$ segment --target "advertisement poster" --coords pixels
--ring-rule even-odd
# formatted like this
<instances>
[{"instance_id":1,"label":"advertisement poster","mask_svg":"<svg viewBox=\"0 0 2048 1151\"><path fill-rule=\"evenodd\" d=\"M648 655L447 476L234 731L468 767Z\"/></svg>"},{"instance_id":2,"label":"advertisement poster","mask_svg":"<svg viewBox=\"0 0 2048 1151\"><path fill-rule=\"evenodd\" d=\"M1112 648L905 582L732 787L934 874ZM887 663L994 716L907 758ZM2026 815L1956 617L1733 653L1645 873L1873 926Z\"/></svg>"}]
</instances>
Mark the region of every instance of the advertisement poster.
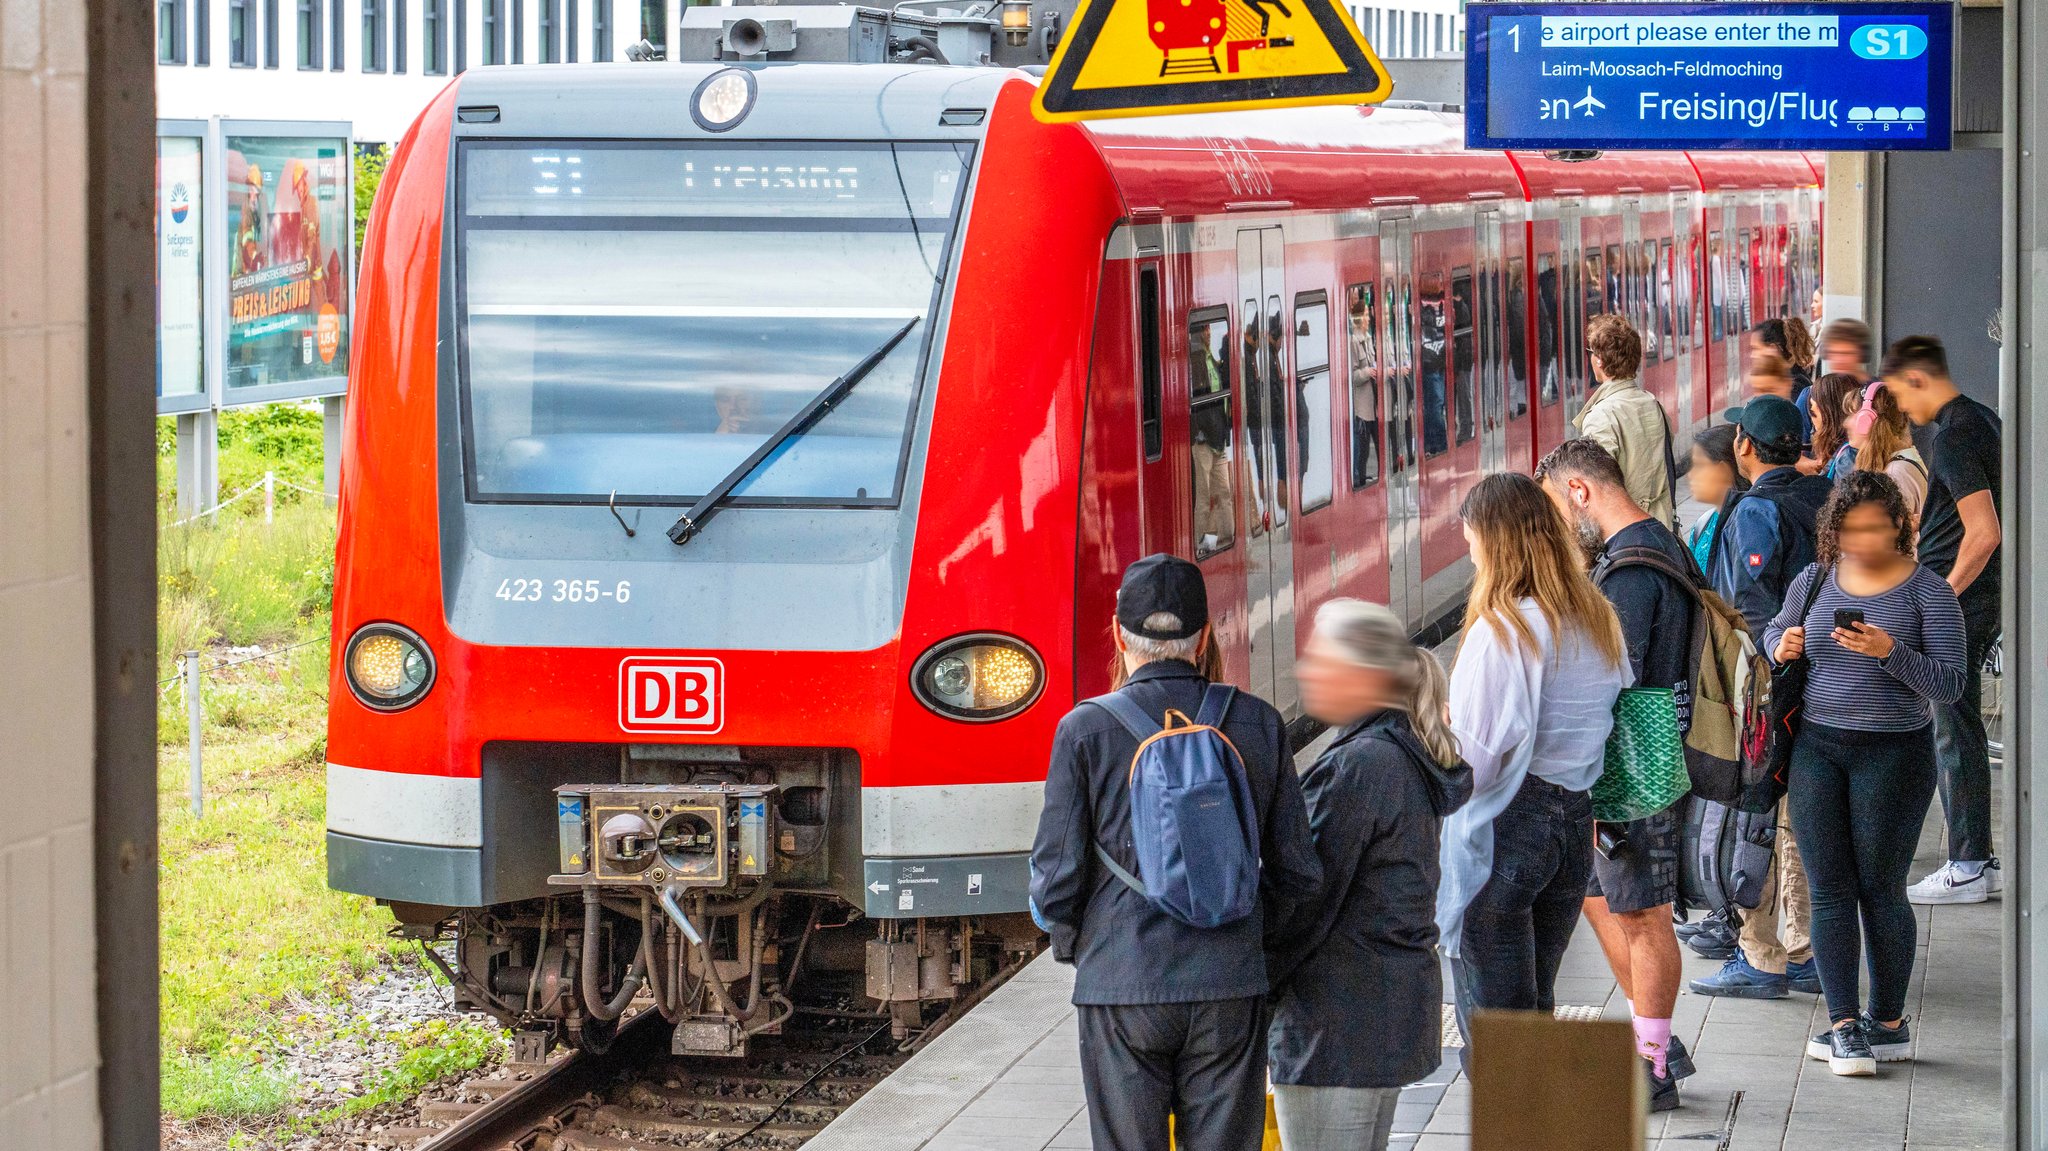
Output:
<instances>
[{"instance_id":1,"label":"advertisement poster","mask_svg":"<svg viewBox=\"0 0 2048 1151\"><path fill-rule=\"evenodd\" d=\"M332 380L335 393L343 389L347 368L349 302L346 257L351 209L351 179L346 140L338 138L227 136L224 141L229 259L226 377L228 403L237 389Z\"/></svg>"},{"instance_id":2,"label":"advertisement poster","mask_svg":"<svg viewBox=\"0 0 2048 1151\"><path fill-rule=\"evenodd\" d=\"M198 137L159 136L156 195L157 279L157 350L156 395L161 399L199 395L204 391L202 230L205 213L202 198L202 140Z\"/></svg>"}]
</instances>

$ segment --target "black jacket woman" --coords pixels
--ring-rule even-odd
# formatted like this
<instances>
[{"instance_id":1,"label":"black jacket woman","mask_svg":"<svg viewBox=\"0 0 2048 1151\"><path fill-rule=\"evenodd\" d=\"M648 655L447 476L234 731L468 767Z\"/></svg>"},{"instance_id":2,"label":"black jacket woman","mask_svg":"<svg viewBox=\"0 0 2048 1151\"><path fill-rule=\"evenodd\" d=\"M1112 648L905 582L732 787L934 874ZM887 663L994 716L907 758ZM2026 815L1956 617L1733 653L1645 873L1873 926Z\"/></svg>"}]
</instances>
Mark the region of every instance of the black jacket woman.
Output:
<instances>
[{"instance_id":1,"label":"black jacket woman","mask_svg":"<svg viewBox=\"0 0 2048 1151\"><path fill-rule=\"evenodd\" d=\"M1302 780L1315 846L1326 873L1321 897L1297 910L1269 941L1269 975L1275 985L1268 1060L1282 1145L1288 1151L1378 1151L1386 1147L1401 1087L1435 1070L1440 1056L1442 991L1435 920L1441 819L1469 799L1472 783L1445 718L1445 675L1432 654L1413 645L1397 618L1384 607L1342 598L1322 606L1298 671L1305 709L1340 730Z\"/></svg>"}]
</instances>

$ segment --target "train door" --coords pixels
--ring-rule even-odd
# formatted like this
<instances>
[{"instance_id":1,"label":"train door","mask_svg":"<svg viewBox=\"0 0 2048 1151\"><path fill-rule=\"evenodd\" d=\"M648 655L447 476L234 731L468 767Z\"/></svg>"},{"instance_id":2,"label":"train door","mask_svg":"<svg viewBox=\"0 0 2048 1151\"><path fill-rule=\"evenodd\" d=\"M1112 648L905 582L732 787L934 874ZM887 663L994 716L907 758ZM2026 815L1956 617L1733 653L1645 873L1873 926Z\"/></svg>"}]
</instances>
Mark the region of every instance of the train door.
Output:
<instances>
[{"instance_id":1,"label":"train door","mask_svg":"<svg viewBox=\"0 0 2048 1151\"><path fill-rule=\"evenodd\" d=\"M1688 428L1700 417L1695 405L1693 386L1696 359L1690 334L1692 320L1690 275L1687 266L1692 251L1693 203L1689 194L1679 193L1673 196L1672 213L1673 236L1660 274L1670 276L1669 298L1671 334L1676 355L1675 379L1679 430Z\"/></svg>"},{"instance_id":2,"label":"train door","mask_svg":"<svg viewBox=\"0 0 2048 1151\"><path fill-rule=\"evenodd\" d=\"M1243 456L1251 470L1250 481L1240 488L1251 495L1246 507L1248 596L1251 620L1251 689L1286 713L1293 713L1297 699L1292 672L1295 655L1294 595L1289 453L1295 440L1290 431L1286 393L1288 329L1283 318L1283 240L1281 227L1240 228L1237 252L1245 409L1244 426L1249 449Z\"/></svg>"},{"instance_id":3,"label":"train door","mask_svg":"<svg viewBox=\"0 0 2048 1151\"><path fill-rule=\"evenodd\" d=\"M1745 247L1739 232L1737 208L1731 197L1721 206L1721 242L1714 272L1718 291L1717 300L1722 318L1721 346L1726 403L1731 406L1743 403L1744 327L1741 318L1740 298L1744 288L1740 248Z\"/></svg>"},{"instance_id":4,"label":"train door","mask_svg":"<svg viewBox=\"0 0 2048 1151\"><path fill-rule=\"evenodd\" d=\"M1476 360L1481 404L1481 444L1480 467L1483 474L1507 470L1506 356L1502 337L1505 318L1503 291L1504 266L1502 213L1498 208L1480 211L1476 236L1477 314Z\"/></svg>"},{"instance_id":5,"label":"train door","mask_svg":"<svg viewBox=\"0 0 2048 1151\"><path fill-rule=\"evenodd\" d=\"M1421 554L1421 521L1413 333L1413 218L1382 220L1379 232L1382 316L1380 343L1383 366L1387 471L1387 535L1389 570L1389 605L1413 630L1422 627L1424 614Z\"/></svg>"},{"instance_id":6,"label":"train door","mask_svg":"<svg viewBox=\"0 0 2048 1151\"><path fill-rule=\"evenodd\" d=\"M1565 398L1564 408L1565 438L1571 438L1570 426L1576 419L1587 395L1586 376L1587 367L1583 350L1585 323L1588 317L1585 311L1587 268L1581 204L1569 199L1560 203L1560 230L1563 267L1563 319L1561 369Z\"/></svg>"}]
</instances>

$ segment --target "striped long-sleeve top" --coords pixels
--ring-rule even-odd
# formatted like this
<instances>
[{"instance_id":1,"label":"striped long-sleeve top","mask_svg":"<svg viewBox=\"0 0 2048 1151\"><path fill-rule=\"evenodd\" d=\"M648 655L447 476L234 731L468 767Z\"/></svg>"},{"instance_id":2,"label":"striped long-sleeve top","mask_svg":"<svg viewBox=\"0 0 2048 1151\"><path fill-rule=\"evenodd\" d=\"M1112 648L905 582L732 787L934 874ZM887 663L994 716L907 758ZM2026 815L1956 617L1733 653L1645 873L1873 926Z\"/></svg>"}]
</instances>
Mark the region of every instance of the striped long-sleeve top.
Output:
<instances>
[{"instance_id":1,"label":"striped long-sleeve top","mask_svg":"<svg viewBox=\"0 0 2048 1151\"><path fill-rule=\"evenodd\" d=\"M1903 583L1877 596L1853 596L1841 589L1831 570L1804 621L1797 618L1814 579L1823 577L1818 564L1809 566L1790 584L1783 607L1764 633L1765 650L1774 655L1785 630L1803 624L1810 669L1803 713L1806 719L1825 726L1858 731L1912 731L1932 721L1934 705L1952 704L1962 694L1966 673L1965 630L1959 603L1944 578L1921 566ZM1836 609L1861 608L1866 622L1884 629L1896 642L1892 651L1883 661L1847 649L1831 638Z\"/></svg>"}]
</instances>

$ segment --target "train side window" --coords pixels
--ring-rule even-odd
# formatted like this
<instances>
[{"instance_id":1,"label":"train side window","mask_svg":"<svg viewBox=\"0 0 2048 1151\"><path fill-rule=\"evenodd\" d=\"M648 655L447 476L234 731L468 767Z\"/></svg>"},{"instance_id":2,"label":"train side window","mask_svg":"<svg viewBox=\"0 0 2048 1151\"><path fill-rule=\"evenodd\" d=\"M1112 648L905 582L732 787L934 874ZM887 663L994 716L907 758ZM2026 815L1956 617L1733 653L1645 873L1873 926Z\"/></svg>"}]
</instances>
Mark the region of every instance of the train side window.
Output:
<instances>
[{"instance_id":1,"label":"train side window","mask_svg":"<svg viewBox=\"0 0 2048 1151\"><path fill-rule=\"evenodd\" d=\"M1442 272L1425 272L1420 278L1418 290L1418 330L1415 339L1422 397L1423 455L1429 457L1448 451L1449 439L1446 286Z\"/></svg>"},{"instance_id":2,"label":"train side window","mask_svg":"<svg viewBox=\"0 0 2048 1151\"><path fill-rule=\"evenodd\" d=\"M1379 366L1376 339L1375 284L1363 282L1346 288L1347 330L1347 350L1349 358L1350 452L1351 487L1356 490L1377 482L1381 473Z\"/></svg>"},{"instance_id":3,"label":"train side window","mask_svg":"<svg viewBox=\"0 0 2048 1151\"><path fill-rule=\"evenodd\" d=\"M1675 357L1678 340L1676 321L1672 259L1673 247L1669 238L1660 242L1657 249L1655 275L1657 280L1656 309L1660 334L1661 358L1668 361Z\"/></svg>"},{"instance_id":4,"label":"train side window","mask_svg":"<svg viewBox=\"0 0 2048 1151\"><path fill-rule=\"evenodd\" d=\"M1225 307L1200 308L1191 313L1188 330L1188 358L1193 518L1196 558L1202 558L1230 547L1234 538L1233 380L1231 370L1229 317Z\"/></svg>"},{"instance_id":5,"label":"train side window","mask_svg":"<svg viewBox=\"0 0 2048 1151\"><path fill-rule=\"evenodd\" d=\"M1304 514L1330 504L1333 496L1334 467L1331 455L1333 417L1330 372L1329 304L1323 291L1298 294L1294 301L1296 448L1300 506Z\"/></svg>"},{"instance_id":6,"label":"train side window","mask_svg":"<svg viewBox=\"0 0 2048 1151\"><path fill-rule=\"evenodd\" d=\"M1539 399L1540 406L1554 406L1560 394L1560 314L1564 297L1554 256L1540 253L1537 259L1537 352Z\"/></svg>"},{"instance_id":7,"label":"train side window","mask_svg":"<svg viewBox=\"0 0 2048 1151\"><path fill-rule=\"evenodd\" d=\"M1157 268L1147 267L1140 270L1138 288L1138 336L1140 361L1141 411L1144 458L1148 463L1160 460L1163 450L1162 421L1162 384L1158 273Z\"/></svg>"},{"instance_id":8,"label":"train side window","mask_svg":"<svg viewBox=\"0 0 2048 1151\"><path fill-rule=\"evenodd\" d=\"M1527 411L1528 358L1526 337L1527 291L1524 279L1526 264L1521 256L1506 260L1505 340L1508 372L1506 407L1510 421L1524 416Z\"/></svg>"},{"instance_id":9,"label":"train side window","mask_svg":"<svg viewBox=\"0 0 2048 1151\"><path fill-rule=\"evenodd\" d=\"M1739 231L1739 243L1732 255L1735 266L1735 284L1738 290L1736 314L1734 324L1735 332L1748 332L1755 324L1753 312L1754 283L1753 279L1755 264L1753 253L1754 238L1751 229L1744 228Z\"/></svg>"},{"instance_id":10,"label":"train side window","mask_svg":"<svg viewBox=\"0 0 2048 1151\"><path fill-rule=\"evenodd\" d=\"M1451 370L1453 374L1453 397L1456 443L1463 444L1474 438L1477 428L1477 408L1475 392L1475 307L1472 272L1469 267L1460 266L1453 271L1450 287Z\"/></svg>"}]
</instances>

